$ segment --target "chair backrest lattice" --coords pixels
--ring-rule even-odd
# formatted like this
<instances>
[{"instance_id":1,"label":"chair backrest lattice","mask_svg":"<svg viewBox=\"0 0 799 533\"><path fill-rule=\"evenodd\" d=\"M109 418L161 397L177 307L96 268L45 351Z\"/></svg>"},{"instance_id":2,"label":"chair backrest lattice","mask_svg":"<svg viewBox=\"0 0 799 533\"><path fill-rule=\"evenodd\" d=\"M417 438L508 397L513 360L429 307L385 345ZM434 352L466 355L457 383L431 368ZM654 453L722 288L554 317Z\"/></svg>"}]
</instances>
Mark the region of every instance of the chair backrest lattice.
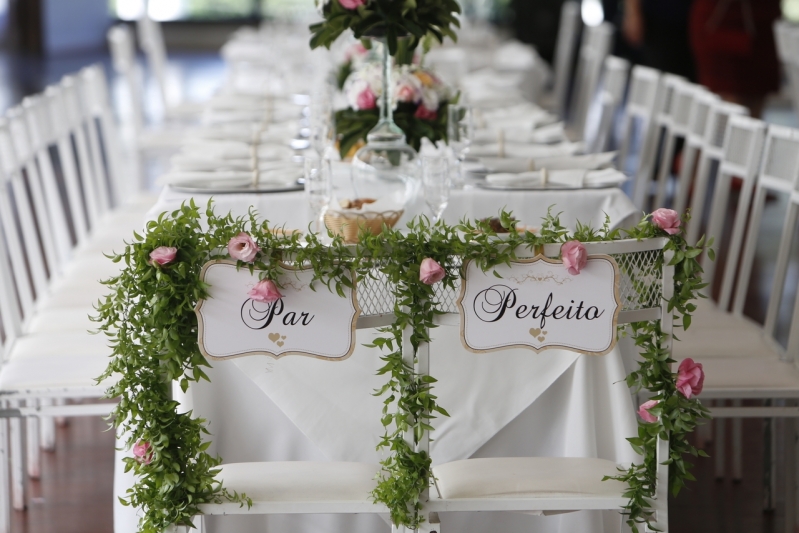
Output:
<instances>
[{"instance_id":1,"label":"chair backrest lattice","mask_svg":"<svg viewBox=\"0 0 799 533\"><path fill-rule=\"evenodd\" d=\"M697 169L697 160L705 144L705 135L711 110L716 103L720 101L719 97L715 95L703 87L696 85L689 113L689 117L682 158L682 163L677 182L677 189L674 202L674 209L680 213L684 212L688 203L691 183Z\"/></svg>"},{"instance_id":2,"label":"chair backrest lattice","mask_svg":"<svg viewBox=\"0 0 799 533\"><path fill-rule=\"evenodd\" d=\"M575 84L570 107L570 123L575 132L583 132L590 102L598 86L605 58L610 54L614 30L612 24L604 23L597 26L586 27L584 31L580 49Z\"/></svg>"},{"instance_id":3,"label":"chair backrest lattice","mask_svg":"<svg viewBox=\"0 0 799 533\"><path fill-rule=\"evenodd\" d=\"M784 71L789 81L791 96L795 111L799 111L799 27L785 20L777 20L774 24L774 35L777 52Z\"/></svg>"},{"instance_id":4,"label":"chair backrest lattice","mask_svg":"<svg viewBox=\"0 0 799 533\"><path fill-rule=\"evenodd\" d=\"M125 25L120 24L113 27L108 31L107 37L114 70L123 80L131 113L134 132L138 135L143 132L145 125L145 120L142 97L143 91L140 81L132 31Z\"/></svg>"},{"instance_id":5,"label":"chair backrest lattice","mask_svg":"<svg viewBox=\"0 0 799 533\"><path fill-rule=\"evenodd\" d=\"M657 107L661 73L651 68L638 65L632 68L631 79L622 127L622 138L619 149L618 166L620 170L631 176L637 176L646 148L650 130L654 128L653 116ZM632 149L636 149L636 163L629 169L628 160Z\"/></svg>"},{"instance_id":6,"label":"chair backrest lattice","mask_svg":"<svg viewBox=\"0 0 799 533\"><path fill-rule=\"evenodd\" d=\"M630 66L629 61L613 56L609 56L605 59L603 78L597 96L590 108L586 122L584 138L590 153L597 153L606 150L610 143L617 112L622 102L627 83Z\"/></svg>"},{"instance_id":7,"label":"chair backrest lattice","mask_svg":"<svg viewBox=\"0 0 799 533\"><path fill-rule=\"evenodd\" d=\"M158 92L162 100L162 104L165 111L175 103L171 101L168 90L167 77L167 54L162 29L160 23L152 19L145 14L136 23L139 45L144 52L147 60L148 66L158 86Z\"/></svg>"},{"instance_id":8,"label":"chair backrest lattice","mask_svg":"<svg viewBox=\"0 0 799 533\"><path fill-rule=\"evenodd\" d=\"M572 65L578 40L581 23L580 3L571 0L563 3L560 15L560 21L554 59L554 86L553 90L556 100L556 111L561 119L566 117L568 98L572 77Z\"/></svg>"}]
</instances>

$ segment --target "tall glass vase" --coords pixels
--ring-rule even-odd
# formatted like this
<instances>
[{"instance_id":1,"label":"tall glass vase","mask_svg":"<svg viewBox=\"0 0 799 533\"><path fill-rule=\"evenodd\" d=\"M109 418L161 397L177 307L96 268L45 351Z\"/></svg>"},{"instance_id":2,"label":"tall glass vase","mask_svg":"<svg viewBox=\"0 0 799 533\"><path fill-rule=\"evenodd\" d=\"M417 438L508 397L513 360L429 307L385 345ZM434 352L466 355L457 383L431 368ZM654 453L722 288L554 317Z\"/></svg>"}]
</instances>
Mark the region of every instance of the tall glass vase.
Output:
<instances>
[{"instance_id":1,"label":"tall glass vase","mask_svg":"<svg viewBox=\"0 0 799 533\"><path fill-rule=\"evenodd\" d=\"M405 134L393 120L393 108L392 95L394 91L392 80L392 61L385 38L374 38L383 44L382 92L380 103L380 118L378 124L367 134L367 144L357 151L353 159L352 167L353 186L358 196L362 198L380 199L393 205L393 209L402 210L416 198L420 189L418 153L406 141Z\"/></svg>"}]
</instances>

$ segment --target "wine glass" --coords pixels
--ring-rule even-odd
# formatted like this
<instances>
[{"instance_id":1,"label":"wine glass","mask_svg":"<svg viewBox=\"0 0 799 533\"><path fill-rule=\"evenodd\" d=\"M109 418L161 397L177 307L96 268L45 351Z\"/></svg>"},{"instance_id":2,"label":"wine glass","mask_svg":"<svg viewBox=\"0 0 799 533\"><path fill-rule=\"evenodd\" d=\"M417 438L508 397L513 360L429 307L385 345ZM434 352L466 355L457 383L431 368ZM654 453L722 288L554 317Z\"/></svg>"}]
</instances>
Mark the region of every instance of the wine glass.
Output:
<instances>
[{"instance_id":1,"label":"wine glass","mask_svg":"<svg viewBox=\"0 0 799 533\"><path fill-rule=\"evenodd\" d=\"M438 222L448 204L451 186L451 180L449 174L449 170L448 159L444 156L424 156L421 158L422 168L422 180L425 202L431 210L433 214L433 223Z\"/></svg>"},{"instance_id":2,"label":"wine glass","mask_svg":"<svg viewBox=\"0 0 799 533\"><path fill-rule=\"evenodd\" d=\"M472 113L472 109L467 105L448 105L448 120L447 124L448 136L448 143L452 151L457 163L457 172L455 185L459 188L463 186L464 182L463 167L463 161L467 156L471 142L473 132Z\"/></svg>"},{"instance_id":3,"label":"wine glass","mask_svg":"<svg viewBox=\"0 0 799 533\"><path fill-rule=\"evenodd\" d=\"M320 232L320 222L331 201L332 192L330 172L330 162L319 157L319 154L310 154L305 156L304 161L304 173L305 181L304 186L307 200L314 216L315 226L315 231Z\"/></svg>"}]
</instances>

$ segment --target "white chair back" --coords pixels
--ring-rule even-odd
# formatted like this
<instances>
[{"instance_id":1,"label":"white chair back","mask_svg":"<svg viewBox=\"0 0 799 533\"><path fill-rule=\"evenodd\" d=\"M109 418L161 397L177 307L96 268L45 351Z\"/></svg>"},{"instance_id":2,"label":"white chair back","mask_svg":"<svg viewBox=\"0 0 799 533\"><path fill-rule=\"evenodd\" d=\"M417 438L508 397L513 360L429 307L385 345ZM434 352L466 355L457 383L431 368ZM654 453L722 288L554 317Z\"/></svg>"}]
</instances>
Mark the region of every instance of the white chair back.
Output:
<instances>
[{"instance_id":1,"label":"white chair back","mask_svg":"<svg viewBox=\"0 0 799 533\"><path fill-rule=\"evenodd\" d=\"M766 129L766 124L759 120L743 116L730 116L724 142L723 153L715 183L707 237L713 239L716 250L724 246L723 238L729 212L728 205L733 178L740 178L741 184L737 204L732 215L733 226L723 273L722 292L718 302L719 308L726 310L729 306L732 286L738 267L738 263L743 243L746 222L761 158ZM714 264L705 256L701 264L705 270L704 281L711 287L720 265Z\"/></svg>"},{"instance_id":2,"label":"white chair back","mask_svg":"<svg viewBox=\"0 0 799 533\"><path fill-rule=\"evenodd\" d=\"M781 303L786 291L786 278L791 258L791 246L796 233L797 217L799 213L799 130L772 125L768 129L760 171L757 181L745 246L742 257L740 273L737 280L732 310L735 315L743 315L747 291L749 285L758 242L763 242L760 233L762 217L766 201L766 197L769 192L788 196L789 200L784 222L764 326L764 332L774 337ZM796 356L799 345L799 304L795 304L789 334L787 357L792 357L795 361L799 360ZM722 285L723 293L729 292L733 287ZM770 231L768 238L775 238ZM724 294L728 300L730 295Z\"/></svg>"},{"instance_id":3,"label":"white chair back","mask_svg":"<svg viewBox=\"0 0 799 533\"><path fill-rule=\"evenodd\" d=\"M611 23L603 23L597 26L585 28L580 49L574 88L570 108L570 124L574 131L580 133L584 131L589 104L598 86L605 58L610 54L614 30Z\"/></svg>"},{"instance_id":4,"label":"white chair back","mask_svg":"<svg viewBox=\"0 0 799 533\"><path fill-rule=\"evenodd\" d=\"M658 100L661 72L651 68L637 65L632 70L630 86L622 126L622 139L619 147L618 168L629 176L637 176L645 153L650 131L655 127L653 118ZM629 159L634 150L634 161L631 166Z\"/></svg>"},{"instance_id":5,"label":"white chair back","mask_svg":"<svg viewBox=\"0 0 799 533\"><path fill-rule=\"evenodd\" d=\"M168 63L166 47L160 22L155 21L145 14L136 23L139 44L145 55L149 69L158 87L158 93L162 101L164 111L177 104L170 96L168 86L167 67Z\"/></svg>"},{"instance_id":6,"label":"white chair back","mask_svg":"<svg viewBox=\"0 0 799 533\"><path fill-rule=\"evenodd\" d=\"M790 86L790 92L793 105L795 111L799 111L799 28L795 25L785 20L777 20L774 24L774 33L777 52Z\"/></svg>"},{"instance_id":7,"label":"white chair back","mask_svg":"<svg viewBox=\"0 0 799 533\"><path fill-rule=\"evenodd\" d=\"M724 148L730 117L735 116L748 116L748 110L742 106L717 100L710 108L707 120L703 143L693 187L693 193L690 205L692 221L688 228L687 237L689 243L696 243L700 237L706 205L707 196L713 164L719 162L724 154Z\"/></svg>"},{"instance_id":8,"label":"white chair back","mask_svg":"<svg viewBox=\"0 0 799 533\"><path fill-rule=\"evenodd\" d=\"M143 91L140 81L132 31L125 25L120 24L111 28L108 32L107 37L114 70L122 79L130 108L134 133L138 136L144 131L145 122L143 106Z\"/></svg>"},{"instance_id":9,"label":"white chair back","mask_svg":"<svg viewBox=\"0 0 799 533\"><path fill-rule=\"evenodd\" d=\"M609 146L617 113L623 99L630 67L628 60L609 55L605 60L604 72L600 90L589 111L584 137L588 152L595 153L605 151Z\"/></svg>"},{"instance_id":10,"label":"white chair back","mask_svg":"<svg viewBox=\"0 0 799 533\"><path fill-rule=\"evenodd\" d=\"M555 109L560 119L566 119L568 96L572 79L573 62L578 40L581 23L580 3L570 0L563 3L560 15L560 20L554 59L554 84L553 91L556 101Z\"/></svg>"},{"instance_id":11,"label":"white chair back","mask_svg":"<svg viewBox=\"0 0 799 533\"><path fill-rule=\"evenodd\" d=\"M682 163L677 183L677 189L674 202L674 209L681 213L686 210L690 189L690 184L696 170L697 157L704 146L705 133L711 108L720 98L703 87L696 85L690 108L687 133L683 150Z\"/></svg>"}]
</instances>

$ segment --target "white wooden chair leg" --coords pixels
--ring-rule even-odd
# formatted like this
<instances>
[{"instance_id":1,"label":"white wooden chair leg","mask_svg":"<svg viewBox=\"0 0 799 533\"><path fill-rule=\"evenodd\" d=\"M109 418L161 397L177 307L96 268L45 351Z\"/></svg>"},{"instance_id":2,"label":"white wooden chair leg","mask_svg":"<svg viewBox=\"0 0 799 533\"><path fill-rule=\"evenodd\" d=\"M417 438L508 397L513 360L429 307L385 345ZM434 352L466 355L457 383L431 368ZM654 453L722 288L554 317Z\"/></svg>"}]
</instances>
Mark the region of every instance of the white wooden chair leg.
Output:
<instances>
[{"instance_id":1,"label":"white wooden chair leg","mask_svg":"<svg viewBox=\"0 0 799 533\"><path fill-rule=\"evenodd\" d=\"M706 449L709 442L713 440L713 421L709 421L696 427L696 432L697 446L702 449ZM715 401L709 400L706 402L708 407L712 407Z\"/></svg>"},{"instance_id":2,"label":"white wooden chair leg","mask_svg":"<svg viewBox=\"0 0 799 533\"><path fill-rule=\"evenodd\" d=\"M715 419L715 437L714 442L715 454L715 476L718 481L725 478L725 440L726 436L725 419Z\"/></svg>"},{"instance_id":3,"label":"white wooden chair leg","mask_svg":"<svg viewBox=\"0 0 799 533\"><path fill-rule=\"evenodd\" d=\"M26 427L26 446L27 472L28 476L33 479L39 479L40 475L41 465L40 458L41 456L39 444L39 421L37 417L25 417Z\"/></svg>"},{"instance_id":4,"label":"white wooden chair leg","mask_svg":"<svg viewBox=\"0 0 799 533\"><path fill-rule=\"evenodd\" d=\"M11 514L9 484L9 457L8 424L7 419L0 419L0 533L11 533L11 523L10 525Z\"/></svg>"},{"instance_id":5,"label":"white wooden chair leg","mask_svg":"<svg viewBox=\"0 0 799 533\"><path fill-rule=\"evenodd\" d=\"M776 451L776 425L777 419L770 418L765 420L764 435L764 490L763 511L774 511L776 504L775 494L776 488L776 463L775 459ZM767 401L765 405L771 405L771 401Z\"/></svg>"},{"instance_id":6,"label":"white wooden chair leg","mask_svg":"<svg viewBox=\"0 0 799 533\"><path fill-rule=\"evenodd\" d=\"M61 417L55 417L55 423L60 427L65 427L68 423L68 417L59 416ZM66 400L63 398L59 398L55 400L55 405L60 406L66 405ZM53 442L53 450L55 445Z\"/></svg>"},{"instance_id":7,"label":"white wooden chair leg","mask_svg":"<svg viewBox=\"0 0 799 533\"><path fill-rule=\"evenodd\" d=\"M742 479L742 424L743 420L740 418L734 418L732 421L732 458L733 462L732 469L732 477L734 482L740 482ZM734 407L740 407L742 402L734 399L732 403Z\"/></svg>"},{"instance_id":8,"label":"white wooden chair leg","mask_svg":"<svg viewBox=\"0 0 799 533\"><path fill-rule=\"evenodd\" d=\"M25 486L23 459L24 455L22 441L22 420L19 418L10 418L9 423L10 454L11 460L11 485L12 505L15 510L25 510ZM14 408L18 407L18 402L10 402L10 407Z\"/></svg>"},{"instance_id":9,"label":"white wooden chair leg","mask_svg":"<svg viewBox=\"0 0 799 533\"><path fill-rule=\"evenodd\" d=\"M39 417L39 431L40 447L45 450L50 451L55 451L56 432L55 421L53 417ZM49 406L53 404L52 400L46 399L40 400L41 406Z\"/></svg>"},{"instance_id":10,"label":"white wooden chair leg","mask_svg":"<svg viewBox=\"0 0 799 533\"><path fill-rule=\"evenodd\" d=\"M417 533L441 533L441 528L440 519L438 513L432 512L429 516L425 523L420 526Z\"/></svg>"},{"instance_id":11,"label":"white wooden chair leg","mask_svg":"<svg viewBox=\"0 0 799 533\"><path fill-rule=\"evenodd\" d=\"M784 447L785 497L785 533L795 533L795 528L798 512L795 505L797 489L796 486L796 456L795 452L796 442L796 419L792 418L785 418L784 423L785 434L784 441L785 449Z\"/></svg>"}]
</instances>

